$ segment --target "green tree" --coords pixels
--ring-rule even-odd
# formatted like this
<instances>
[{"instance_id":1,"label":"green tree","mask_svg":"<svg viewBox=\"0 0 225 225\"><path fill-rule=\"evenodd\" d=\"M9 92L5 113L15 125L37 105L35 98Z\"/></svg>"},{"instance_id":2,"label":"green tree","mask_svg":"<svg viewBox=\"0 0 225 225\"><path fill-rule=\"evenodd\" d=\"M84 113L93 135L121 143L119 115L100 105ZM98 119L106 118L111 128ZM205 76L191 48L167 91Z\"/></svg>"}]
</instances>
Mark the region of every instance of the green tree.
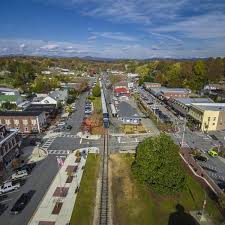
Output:
<instances>
[{"instance_id":1,"label":"green tree","mask_svg":"<svg viewBox=\"0 0 225 225\"><path fill-rule=\"evenodd\" d=\"M207 82L206 72L205 63L201 60L199 60L195 62L193 66L193 75L191 80L190 78L189 84L191 89L195 91L200 91L208 81Z\"/></svg>"},{"instance_id":2,"label":"green tree","mask_svg":"<svg viewBox=\"0 0 225 225\"><path fill-rule=\"evenodd\" d=\"M101 92L99 84L96 84L92 91L93 96L96 97L100 97L101 96Z\"/></svg>"},{"instance_id":3,"label":"green tree","mask_svg":"<svg viewBox=\"0 0 225 225\"><path fill-rule=\"evenodd\" d=\"M181 164L180 157L178 153L179 148L174 143L169 136L162 134L160 136L147 138L142 142L138 145L136 157L134 162L132 166L132 170L135 177L141 182L146 184L152 189L157 192L161 194L165 194L169 195L174 194L181 191L184 187L186 181L186 177L183 169Z\"/></svg>"}]
</instances>

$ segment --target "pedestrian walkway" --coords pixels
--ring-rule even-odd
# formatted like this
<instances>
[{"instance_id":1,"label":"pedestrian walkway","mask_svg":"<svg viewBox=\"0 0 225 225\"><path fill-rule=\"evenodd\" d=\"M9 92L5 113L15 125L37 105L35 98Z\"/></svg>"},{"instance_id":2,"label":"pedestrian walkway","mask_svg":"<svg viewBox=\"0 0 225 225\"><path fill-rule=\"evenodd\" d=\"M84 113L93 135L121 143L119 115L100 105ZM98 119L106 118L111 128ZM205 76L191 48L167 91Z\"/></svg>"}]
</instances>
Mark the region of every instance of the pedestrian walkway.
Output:
<instances>
[{"instance_id":1,"label":"pedestrian walkway","mask_svg":"<svg viewBox=\"0 0 225 225\"><path fill-rule=\"evenodd\" d=\"M52 137L48 139L41 147L41 149L46 150L49 148L54 141L56 137Z\"/></svg>"},{"instance_id":2,"label":"pedestrian walkway","mask_svg":"<svg viewBox=\"0 0 225 225\"><path fill-rule=\"evenodd\" d=\"M67 155L73 152L70 150L48 150L48 154L61 155Z\"/></svg>"},{"instance_id":3,"label":"pedestrian walkway","mask_svg":"<svg viewBox=\"0 0 225 225\"><path fill-rule=\"evenodd\" d=\"M86 162L86 157L90 148L78 149L81 153L81 158L80 162L76 162L77 158L74 153L68 155L64 162L62 167L60 169L42 200L36 211L28 224L31 225L44 225L48 224L55 225L65 225L69 224L72 213L77 195L76 190L80 185L84 167ZM62 157L59 159L63 159ZM85 151L85 153L82 152Z\"/></svg>"},{"instance_id":4,"label":"pedestrian walkway","mask_svg":"<svg viewBox=\"0 0 225 225\"><path fill-rule=\"evenodd\" d=\"M77 136L79 135L67 134L61 134L56 137L62 137L75 138L81 138Z\"/></svg>"}]
</instances>

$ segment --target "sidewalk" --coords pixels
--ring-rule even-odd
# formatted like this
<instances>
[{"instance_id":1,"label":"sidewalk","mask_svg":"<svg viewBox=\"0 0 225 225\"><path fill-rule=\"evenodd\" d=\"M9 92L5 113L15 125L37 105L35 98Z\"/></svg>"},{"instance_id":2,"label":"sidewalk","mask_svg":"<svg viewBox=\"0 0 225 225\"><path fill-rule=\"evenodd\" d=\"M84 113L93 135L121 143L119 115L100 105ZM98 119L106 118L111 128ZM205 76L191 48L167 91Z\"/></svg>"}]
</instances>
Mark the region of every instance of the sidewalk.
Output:
<instances>
[{"instance_id":1,"label":"sidewalk","mask_svg":"<svg viewBox=\"0 0 225 225\"><path fill-rule=\"evenodd\" d=\"M42 200L39 205L29 223L29 225L65 225L69 224L72 213L77 195L75 192L76 188L80 186L80 184L83 172L83 167L85 166L88 150L92 151L92 148L82 148L84 149L79 149L81 153L81 161L76 163L75 161L77 158L74 153L71 154L65 159L64 164L60 169ZM68 177L69 172L67 171L71 171L73 173ZM83 154L83 150L85 150L87 154ZM97 149L93 149L94 152Z\"/></svg>"},{"instance_id":2,"label":"sidewalk","mask_svg":"<svg viewBox=\"0 0 225 225\"><path fill-rule=\"evenodd\" d=\"M101 135L92 135L88 133L83 134L82 132L78 132L77 135L79 137L82 139L93 140L99 140L101 137Z\"/></svg>"}]
</instances>

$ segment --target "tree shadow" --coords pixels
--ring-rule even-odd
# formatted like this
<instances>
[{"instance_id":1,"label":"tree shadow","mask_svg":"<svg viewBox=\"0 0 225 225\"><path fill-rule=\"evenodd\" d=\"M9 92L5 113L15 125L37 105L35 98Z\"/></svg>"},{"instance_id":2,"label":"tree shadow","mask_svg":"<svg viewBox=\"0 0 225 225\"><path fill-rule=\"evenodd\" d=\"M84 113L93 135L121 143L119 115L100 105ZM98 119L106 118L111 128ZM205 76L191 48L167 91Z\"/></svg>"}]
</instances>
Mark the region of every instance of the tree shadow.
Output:
<instances>
[{"instance_id":1,"label":"tree shadow","mask_svg":"<svg viewBox=\"0 0 225 225\"><path fill-rule=\"evenodd\" d=\"M169 220L168 225L200 225L191 215L186 212L185 211L185 210L183 206L179 204L177 204L176 207L176 212L171 213L169 217Z\"/></svg>"}]
</instances>

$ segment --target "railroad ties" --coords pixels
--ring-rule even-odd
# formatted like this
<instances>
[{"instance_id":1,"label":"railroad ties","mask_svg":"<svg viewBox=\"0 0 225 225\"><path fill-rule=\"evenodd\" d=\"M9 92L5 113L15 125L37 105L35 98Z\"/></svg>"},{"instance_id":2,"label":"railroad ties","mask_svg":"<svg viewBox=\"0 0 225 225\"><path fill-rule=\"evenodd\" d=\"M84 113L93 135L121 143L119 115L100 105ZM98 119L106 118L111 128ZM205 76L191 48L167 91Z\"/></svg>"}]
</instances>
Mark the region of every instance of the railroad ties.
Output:
<instances>
[{"instance_id":1,"label":"railroad ties","mask_svg":"<svg viewBox=\"0 0 225 225\"><path fill-rule=\"evenodd\" d=\"M99 225L107 225L108 223L108 131L106 130L104 137L104 148L103 155L102 170L101 187L101 191L100 208L99 221Z\"/></svg>"}]
</instances>

